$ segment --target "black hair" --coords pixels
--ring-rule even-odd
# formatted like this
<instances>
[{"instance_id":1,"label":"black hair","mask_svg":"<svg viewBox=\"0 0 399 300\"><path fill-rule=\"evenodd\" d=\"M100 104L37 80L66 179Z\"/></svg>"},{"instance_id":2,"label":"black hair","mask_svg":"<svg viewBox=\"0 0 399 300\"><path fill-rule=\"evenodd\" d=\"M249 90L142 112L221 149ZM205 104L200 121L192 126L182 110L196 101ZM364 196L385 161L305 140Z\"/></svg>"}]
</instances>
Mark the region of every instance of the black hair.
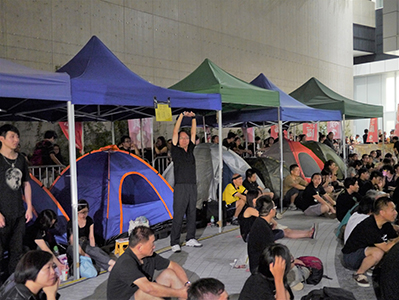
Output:
<instances>
[{"instance_id":1,"label":"black hair","mask_svg":"<svg viewBox=\"0 0 399 300\"><path fill-rule=\"evenodd\" d=\"M390 158L384 158L382 162L383 162L384 165L390 165L392 163L392 159Z\"/></svg>"},{"instance_id":2,"label":"black hair","mask_svg":"<svg viewBox=\"0 0 399 300\"><path fill-rule=\"evenodd\" d=\"M211 139L211 142L214 143L215 139L219 136L217 135L213 135Z\"/></svg>"},{"instance_id":3,"label":"black hair","mask_svg":"<svg viewBox=\"0 0 399 300\"><path fill-rule=\"evenodd\" d=\"M251 169L247 169L245 174L246 178L247 179L253 176L253 174L256 174L256 171L255 170L250 168Z\"/></svg>"},{"instance_id":4,"label":"black hair","mask_svg":"<svg viewBox=\"0 0 399 300\"><path fill-rule=\"evenodd\" d=\"M370 171L366 168L360 168L358 171L358 175L360 179L361 174L369 172Z\"/></svg>"},{"instance_id":5,"label":"black hair","mask_svg":"<svg viewBox=\"0 0 399 300\"><path fill-rule=\"evenodd\" d=\"M393 202L391 201L393 200L387 197L383 197L376 199L374 202L373 212L375 215L379 215L380 211L385 207L388 206L389 202Z\"/></svg>"},{"instance_id":6,"label":"black hair","mask_svg":"<svg viewBox=\"0 0 399 300\"><path fill-rule=\"evenodd\" d=\"M129 237L129 245L130 247L134 247L141 242L146 242L149 240L150 236L154 235L154 231L150 228L145 226L138 226L134 228Z\"/></svg>"},{"instance_id":7,"label":"black hair","mask_svg":"<svg viewBox=\"0 0 399 300\"><path fill-rule=\"evenodd\" d=\"M320 143L322 139L326 138L327 137L323 134L320 134L319 137L319 141Z\"/></svg>"},{"instance_id":8,"label":"black hair","mask_svg":"<svg viewBox=\"0 0 399 300\"><path fill-rule=\"evenodd\" d=\"M57 220L57 215L54 211L50 209L47 209L40 212L35 222L41 230L46 230L52 228L56 224ZM53 226L52 222L54 220L56 221Z\"/></svg>"},{"instance_id":9,"label":"black hair","mask_svg":"<svg viewBox=\"0 0 399 300\"><path fill-rule=\"evenodd\" d=\"M264 196L259 197L256 202L256 208L259 212L259 216L265 216L269 215L270 211L273 209L274 205L274 204L271 198L267 195L262 195Z\"/></svg>"},{"instance_id":10,"label":"black hair","mask_svg":"<svg viewBox=\"0 0 399 300\"><path fill-rule=\"evenodd\" d=\"M165 140L164 136L160 136L156 139L161 141L161 146L156 146L159 147L157 148L161 150L161 149L167 146L166 140Z\"/></svg>"},{"instance_id":11,"label":"black hair","mask_svg":"<svg viewBox=\"0 0 399 300\"><path fill-rule=\"evenodd\" d=\"M237 135L233 132L229 132L227 136L227 139L235 138L236 136Z\"/></svg>"},{"instance_id":12,"label":"black hair","mask_svg":"<svg viewBox=\"0 0 399 300\"><path fill-rule=\"evenodd\" d=\"M368 133L370 131L368 129L364 129L364 133Z\"/></svg>"},{"instance_id":13,"label":"black hair","mask_svg":"<svg viewBox=\"0 0 399 300\"><path fill-rule=\"evenodd\" d=\"M373 198L366 196L359 201L359 205L357 211L360 214L368 214L373 211L374 203L375 200Z\"/></svg>"},{"instance_id":14,"label":"black hair","mask_svg":"<svg viewBox=\"0 0 399 300\"><path fill-rule=\"evenodd\" d=\"M379 171L372 171L370 175L370 181L375 178L381 177L382 178L383 176L381 172Z\"/></svg>"},{"instance_id":15,"label":"black hair","mask_svg":"<svg viewBox=\"0 0 399 300\"><path fill-rule=\"evenodd\" d=\"M56 132L52 130L49 130L45 132L44 137L46 139L50 139L52 138L57 139L58 137L57 133Z\"/></svg>"},{"instance_id":16,"label":"black hair","mask_svg":"<svg viewBox=\"0 0 399 300\"><path fill-rule=\"evenodd\" d=\"M275 262L275 258L279 256L282 257L285 262L285 270L283 278L284 285L287 286L287 275L291 268L291 254L287 246L277 243L267 246L260 257L259 262L258 272L264 276L270 281L274 280L273 275L270 270L270 264Z\"/></svg>"},{"instance_id":17,"label":"black hair","mask_svg":"<svg viewBox=\"0 0 399 300\"><path fill-rule=\"evenodd\" d=\"M322 176L321 173L317 172L315 173L313 173L311 177L311 179L312 181L314 177L317 176Z\"/></svg>"},{"instance_id":18,"label":"black hair","mask_svg":"<svg viewBox=\"0 0 399 300\"><path fill-rule=\"evenodd\" d=\"M291 170L292 172L295 168L299 168L298 164L294 164L290 165L289 170L291 174Z\"/></svg>"},{"instance_id":19,"label":"black hair","mask_svg":"<svg viewBox=\"0 0 399 300\"><path fill-rule=\"evenodd\" d=\"M323 176L332 175L332 171L329 169L324 169L321 171L321 175Z\"/></svg>"},{"instance_id":20,"label":"black hair","mask_svg":"<svg viewBox=\"0 0 399 300\"><path fill-rule=\"evenodd\" d=\"M15 270L15 282L18 283L25 284L29 280L36 281L37 276L40 271L46 264L52 260L53 256L48 252L40 250L33 250L26 253L21 259L18 263Z\"/></svg>"},{"instance_id":21,"label":"black hair","mask_svg":"<svg viewBox=\"0 0 399 300\"><path fill-rule=\"evenodd\" d=\"M386 153L385 156L385 158L391 158L394 156L390 153Z\"/></svg>"},{"instance_id":22,"label":"black hair","mask_svg":"<svg viewBox=\"0 0 399 300\"><path fill-rule=\"evenodd\" d=\"M78 212L84 209L85 208L87 208L89 211L89 206L88 202L84 199L79 199L78 202Z\"/></svg>"},{"instance_id":23,"label":"black hair","mask_svg":"<svg viewBox=\"0 0 399 300\"><path fill-rule=\"evenodd\" d=\"M131 140L130 136L126 135L125 135L123 136L122 136L120 140L120 144L124 143L125 141L125 139L130 139Z\"/></svg>"},{"instance_id":24,"label":"black hair","mask_svg":"<svg viewBox=\"0 0 399 300\"><path fill-rule=\"evenodd\" d=\"M388 171L392 174L395 174L394 168L390 165L384 165L381 169L381 171Z\"/></svg>"},{"instance_id":25,"label":"black hair","mask_svg":"<svg viewBox=\"0 0 399 300\"><path fill-rule=\"evenodd\" d=\"M258 136L256 136L255 139L255 141L258 141L262 139Z\"/></svg>"},{"instance_id":26,"label":"black hair","mask_svg":"<svg viewBox=\"0 0 399 300\"><path fill-rule=\"evenodd\" d=\"M399 163L398 163L394 165L394 169L396 170L399 166Z\"/></svg>"},{"instance_id":27,"label":"black hair","mask_svg":"<svg viewBox=\"0 0 399 300\"><path fill-rule=\"evenodd\" d=\"M329 169L330 166L335 163L333 160L327 160L324 165L324 169Z\"/></svg>"},{"instance_id":28,"label":"black hair","mask_svg":"<svg viewBox=\"0 0 399 300\"><path fill-rule=\"evenodd\" d=\"M0 136L6 137L7 133L7 132L11 131L9 132L13 132L16 133L19 137L20 135L20 133L18 129L13 125L9 124L5 124L0 127Z\"/></svg>"},{"instance_id":29,"label":"black hair","mask_svg":"<svg viewBox=\"0 0 399 300\"><path fill-rule=\"evenodd\" d=\"M362 156L362 160L364 157L368 157L370 156L366 153L365 152Z\"/></svg>"},{"instance_id":30,"label":"black hair","mask_svg":"<svg viewBox=\"0 0 399 300\"><path fill-rule=\"evenodd\" d=\"M356 160L354 161L349 165L355 168L359 166L362 166L362 162L360 160Z\"/></svg>"},{"instance_id":31,"label":"black hair","mask_svg":"<svg viewBox=\"0 0 399 300\"><path fill-rule=\"evenodd\" d=\"M259 196L259 190L248 190L247 194L246 195L246 202L248 206L253 207L254 207L253 200Z\"/></svg>"},{"instance_id":32,"label":"black hair","mask_svg":"<svg viewBox=\"0 0 399 300\"><path fill-rule=\"evenodd\" d=\"M344 186L347 190L348 188L349 190L350 186L354 186L356 183L358 179L354 177L349 177L345 179L344 182Z\"/></svg>"},{"instance_id":33,"label":"black hair","mask_svg":"<svg viewBox=\"0 0 399 300\"><path fill-rule=\"evenodd\" d=\"M209 296L216 296L219 298L220 295L225 291L225 287L223 283L217 279L213 278L201 278L192 284L187 291L188 296L187 300L203 300L210 299Z\"/></svg>"}]
</instances>

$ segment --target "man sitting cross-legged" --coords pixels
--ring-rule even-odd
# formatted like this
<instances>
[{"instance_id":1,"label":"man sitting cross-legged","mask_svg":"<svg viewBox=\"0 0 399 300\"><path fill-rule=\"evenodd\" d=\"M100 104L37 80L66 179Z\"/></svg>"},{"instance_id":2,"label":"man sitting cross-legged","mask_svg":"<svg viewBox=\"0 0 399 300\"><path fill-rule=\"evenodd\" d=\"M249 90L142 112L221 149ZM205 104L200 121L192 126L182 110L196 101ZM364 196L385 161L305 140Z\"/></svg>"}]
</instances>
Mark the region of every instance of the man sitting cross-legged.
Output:
<instances>
[{"instance_id":1,"label":"man sitting cross-legged","mask_svg":"<svg viewBox=\"0 0 399 300\"><path fill-rule=\"evenodd\" d=\"M298 164L294 164L290 166L290 174L284 178L283 183L283 188L284 202L289 203L289 210L296 210L297 208L295 204L296 199L301 197L301 195L305 189L308 184L300 175L300 170Z\"/></svg>"},{"instance_id":2,"label":"man sitting cross-legged","mask_svg":"<svg viewBox=\"0 0 399 300\"><path fill-rule=\"evenodd\" d=\"M235 208L235 212L231 224L236 226L239 225L238 216L246 202L246 195L247 191L243 185L243 180L241 174L234 174L232 177L232 183L228 184L223 192L223 200L226 204L227 208Z\"/></svg>"},{"instance_id":3,"label":"man sitting cross-legged","mask_svg":"<svg viewBox=\"0 0 399 300\"><path fill-rule=\"evenodd\" d=\"M150 228L143 226L138 226L132 232L129 238L129 245L126 250L119 258L115 264L109 276L107 288L107 299L110 300L116 299L120 300L129 299L134 295L134 300L147 299L162 299L166 297L176 297L179 299L187 299L187 289L190 283L185 272L181 266L174 262L157 255L154 251L155 247L154 243L155 239L154 233ZM153 277L155 270L163 270L157 277L155 282Z\"/></svg>"},{"instance_id":4,"label":"man sitting cross-legged","mask_svg":"<svg viewBox=\"0 0 399 300\"><path fill-rule=\"evenodd\" d=\"M397 214L394 203L388 197L383 197L375 200L373 213L354 228L344 246L342 250L343 254L343 259L347 267L357 270L353 277L360 287L367 287L370 285L366 275L364 275L369 269L373 267L382 259L383 255L391 249L395 243L399 242L399 238L391 223L395 221Z\"/></svg>"}]
</instances>

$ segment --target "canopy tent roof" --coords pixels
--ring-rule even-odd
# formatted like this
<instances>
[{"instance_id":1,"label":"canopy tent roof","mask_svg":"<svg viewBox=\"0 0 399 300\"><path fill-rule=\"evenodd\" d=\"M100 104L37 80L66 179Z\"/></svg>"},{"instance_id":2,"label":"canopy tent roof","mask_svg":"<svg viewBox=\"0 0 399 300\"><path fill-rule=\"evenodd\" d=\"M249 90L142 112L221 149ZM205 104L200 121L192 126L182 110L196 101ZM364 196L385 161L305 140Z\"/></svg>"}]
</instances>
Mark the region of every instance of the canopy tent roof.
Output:
<instances>
[{"instance_id":1,"label":"canopy tent roof","mask_svg":"<svg viewBox=\"0 0 399 300\"><path fill-rule=\"evenodd\" d=\"M171 90L151 84L127 68L97 37L93 36L89 41L68 63L57 71L69 73L71 78L72 96L72 102L80 107L75 107L75 115L77 119L84 117L89 120L99 118L110 120L132 119L131 118L154 116L154 96L160 103L166 103L169 98L172 112L181 111L186 108L201 110L221 110L220 94L197 94Z\"/></svg>"},{"instance_id":2,"label":"canopy tent roof","mask_svg":"<svg viewBox=\"0 0 399 300\"><path fill-rule=\"evenodd\" d=\"M170 89L199 93L217 93L221 95L223 111L242 109L249 106L278 107L280 104L279 96L278 92L266 90L252 85L230 74L219 67L208 59L205 59L199 67L181 81L170 87Z\"/></svg>"},{"instance_id":3,"label":"canopy tent roof","mask_svg":"<svg viewBox=\"0 0 399 300\"><path fill-rule=\"evenodd\" d=\"M383 116L383 106L374 105L358 102L347 98L335 92L313 77L297 89L289 94L291 96L304 104L314 108L333 110L340 110L342 114L344 114L346 119L378 118Z\"/></svg>"},{"instance_id":4,"label":"canopy tent roof","mask_svg":"<svg viewBox=\"0 0 399 300\"><path fill-rule=\"evenodd\" d=\"M71 100L70 78L68 74L62 73L55 73L32 69L0 58L0 120L24 121L41 120L45 119L52 121L54 116L51 111L59 107L65 107L65 102Z\"/></svg>"}]
</instances>

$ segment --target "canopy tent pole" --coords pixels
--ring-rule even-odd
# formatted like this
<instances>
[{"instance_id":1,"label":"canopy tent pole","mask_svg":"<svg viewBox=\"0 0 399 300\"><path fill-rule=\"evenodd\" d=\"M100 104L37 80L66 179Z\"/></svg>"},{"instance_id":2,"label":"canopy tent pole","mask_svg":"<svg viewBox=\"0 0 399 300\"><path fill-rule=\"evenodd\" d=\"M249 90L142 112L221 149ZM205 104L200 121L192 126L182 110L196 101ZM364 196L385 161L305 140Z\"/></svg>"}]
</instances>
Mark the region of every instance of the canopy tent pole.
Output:
<instances>
[{"instance_id":1,"label":"canopy tent pole","mask_svg":"<svg viewBox=\"0 0 399 300\"><path fill-rule=\"evenodd\" d=\"M223 222L222 209L222 200L223 202L222 195L222 183L223 167L222 146L222 117L222 112L220 109L218 112L217 110L218 118L218 129L219 141L218 145L219 151L219 189L218 193L219 205L219 233L221 233L222 229Z\"/></svg>"},{"instance_id":2,"label":"canopy tent pole","mask_svg":"<svg viewBox=\"0 0 399 300\"><path fill-rule=\"evenodd\" d=\"M280 162L280 211L282 214L283 210L283 138L282 123L280 114L281 110L280 105L278 108L278 126L279 134Z\"/></svg>"},{"instance_id":3,"label":"canopy tent pole","mask_svg":"<svg viewBox=\"0 0 399 300\"><path fill-rule=\"evenodd\" d=\"M206 144L208 142L207 137L206 127L205 122L205 116L202 116L203 127L204 135L204 140Z\"/></svg>"},{"instance_id":4,"label":"canopy tent pole","mask_svg":"<svg viewBox=\"0 0 399 300\"><path fill-rule=\"evenodd\" d=\"M81 140L82 144L81 155L84 155L85 151L84 153L84 144L85 146L84 140L85 142L84 135L84 122L80 123L82 124L82 131L81 135L82 133L82 138Z\"/></svg>"},{"instance_id":5,"label":"canopy tent pole","mask_svg":"<svg viewBox=\"0 0 399 300\"><path fill-rule=\"evenodd\" d=\"M140 139L141 149L140 147L141 151L141 156L144 160L144 151L143 136L143 120L144 119L140 118Z\"/></svg>"},{"instance_id":6,"label":"canopy tent pole","mask_svg":"<svg viewBox=\"0 0 399 300\"><path fill-rule=\"evenodd\" d=\"M111 142L114 146L115 144L115 131L114 133L115 129L114 127L114 123L115 122L111 121L111 137L112 141ZM117 146L119 146L118 144Z\"/></svg>"},{"instance_id":7,"label":"canopy tent pole","mask_svg":"<svg viewBox=\"0 0 399 300\"><path fill-rule=\"evenodd\" d=\"M384 115L383 113L382 120L382 154L384 158L385 156L385 142L384 127Z\"/></svg>"},{"instance_id":8,"label":"canopy tent pole","mask_svg":"<svg viewBox=\"0 0 399 300\"><path fill-rule=\"evenodd\" d=\"M343 153L343 160L346 165L347 160L346 159L347 155L346 154L346 148L345 125L345 114L342 115L342 120L341 133L342 137ZM345 168L345 173L344 171L345 179L347 176L347 168Z\"/></svg>"},{"instance_id":9,"label":"canopy tent pole","mask_svg":"<svg viewBox=\"0 0 399 300\"><path fill-rule=\"evenodd\" d=\"M74 276L75 280L80 278L79 267L79 246L78 215L77 206L78 202L77 179L76 151L75 140L75 126L74 105L68 100L68 117L69 142L70 173L71 204L72 208L72 219L73 241L73 266Z\"/></svg>"}]
</instances>

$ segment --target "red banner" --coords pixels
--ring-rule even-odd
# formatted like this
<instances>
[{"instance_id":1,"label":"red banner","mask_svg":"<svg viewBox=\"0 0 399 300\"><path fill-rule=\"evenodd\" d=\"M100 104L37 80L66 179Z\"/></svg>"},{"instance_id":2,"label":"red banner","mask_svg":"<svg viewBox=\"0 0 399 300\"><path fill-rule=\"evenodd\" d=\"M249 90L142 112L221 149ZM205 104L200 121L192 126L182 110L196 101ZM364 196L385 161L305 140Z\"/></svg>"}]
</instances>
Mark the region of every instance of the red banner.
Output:
<instances>
[{"instance_id":1,"label":"red banner","mask_svg":"<svg viewBox=\"0 0 399 300\"><path fill-rule=\"evenodd\" d=\"M306 136L306 140L309 141L313 140L314 141L318 141L318 131L317 124L315 123L304 123L303 126L303 134L307 135Z\"/></svg>"},{"instance_id":2,"label":"red banner","mask_svg":"<svg viewBox=\"0 0 399 300\"><path fill-rule=\"evenodd\" d=\"M130 137L133 143L140 149L141 149L141 134L140 132L141 128L140 124L140 119L131 119L132 120L128 120L129 134ZM146 148L151 148L152 144L152 140L151 136L153 128L153 119L151 118L143 118L145 119L141 119L142 120L143 134L142 132L143 142L143 147Z\"/></svg>"},{"instance_id":3,"label":"red banner","mask_svg":"<svg viewBox=\"0 0 399 300\"><path fill-rule=\"evenodd\" d=\"M365 142L373 142L371 143L377 142L377 144L379 140L378 133L378 129L377 131L378 126L377 122L377 118L373 118L371 119L370 120L370 126L368 134L367 141Z\"/></svg>"},{"instance_id":4,"label":"red banner","mask_svg":"<svg viewBox=\"0 0 399 300\"><path fill-rule=\"evenodd\" d=\"M396 113L395 131L394 135L399 137L399 103L398 106Z\"/></svg>"},{"instance_id":5,"label":"red banner","mask_svg":"<svg viewBox=\"0 0 399 300\"><path fill-rule=\"evenodd\" d=\"M279 134L278 131L278 127L277 125L273 125L272 127L271 125L271 134L270 132L271 137L274 137L272 138L277 139Z\"/></svg>"},{"instance_id":6,"label":"red banner","mask_svg":"<svg viewBox=\"0 0 399 300\"><path fill-rule=\"evenodd\" d=\"M83 155L83 142L82 137L83 131L83 127L81 122L75 122L75 145L77 149L81 150L81 151ZM68 125L68 122L59 122L59 125L64 134L69 141Z\"/></svg>"},{"instance_id":7,"label":"red banner","mask_svg":"<svg viewBox=\"0 0 399 300\"><path fill-rule=\"evenodd\" d=\"M334 136L334 139L342 139L342 135L341 122L331 121L329 122L327 122L327 133L332 132L333 132Z\"/></svg>"}]
</instances>

